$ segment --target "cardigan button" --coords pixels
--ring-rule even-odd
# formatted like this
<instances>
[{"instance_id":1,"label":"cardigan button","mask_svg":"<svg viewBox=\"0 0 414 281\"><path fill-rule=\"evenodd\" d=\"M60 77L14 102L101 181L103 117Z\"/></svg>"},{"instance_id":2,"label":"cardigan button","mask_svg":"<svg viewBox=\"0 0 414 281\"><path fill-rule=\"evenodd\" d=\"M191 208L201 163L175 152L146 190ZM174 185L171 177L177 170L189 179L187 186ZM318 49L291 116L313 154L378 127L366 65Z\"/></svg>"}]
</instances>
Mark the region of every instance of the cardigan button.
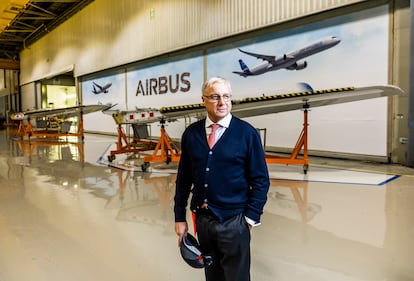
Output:
<instances>
[{"instance_id":1,"label":"cardigan button","mask_svg":"<svg viewBox=\"0 0 414 281\"><path fill-rule=\"evenodd\" d=\"M211 170L207 167L206 170L207 171Z\"/></svg>"}]
</instances>

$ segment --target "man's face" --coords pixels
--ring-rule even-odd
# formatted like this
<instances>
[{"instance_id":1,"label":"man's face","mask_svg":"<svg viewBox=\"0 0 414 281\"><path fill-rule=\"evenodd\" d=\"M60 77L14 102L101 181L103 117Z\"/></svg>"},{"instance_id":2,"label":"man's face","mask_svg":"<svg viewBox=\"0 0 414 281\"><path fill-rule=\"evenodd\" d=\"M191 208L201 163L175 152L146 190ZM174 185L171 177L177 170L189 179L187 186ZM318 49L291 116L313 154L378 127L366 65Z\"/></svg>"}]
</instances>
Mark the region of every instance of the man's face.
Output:
<instances>
[{"instance_id":1,"label":"man's face","mask_svg":"<svg viewBox=\"0 0 414 281\"><path fill-rule=\"evenodd\" d=\"M217 82L206 89L202 98L209 117L213 122L217 122L229 114L232 108L230 88L229 90L228 87L225 83ZM220 97L216 100L211 98L218 95Z\"/></svg>"}]
</instances>

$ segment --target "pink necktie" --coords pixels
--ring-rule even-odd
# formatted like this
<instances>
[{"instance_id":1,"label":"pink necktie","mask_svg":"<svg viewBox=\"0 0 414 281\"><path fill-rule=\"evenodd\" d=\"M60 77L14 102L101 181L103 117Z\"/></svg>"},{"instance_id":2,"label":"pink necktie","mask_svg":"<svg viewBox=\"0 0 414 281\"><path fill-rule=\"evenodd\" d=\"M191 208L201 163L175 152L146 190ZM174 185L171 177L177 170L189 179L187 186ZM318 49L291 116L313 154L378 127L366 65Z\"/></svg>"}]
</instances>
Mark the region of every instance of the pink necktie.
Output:
<instances>
[{"instance_id":1,"label":"pink necktie","mask_svg":"<svg viewBox=\"0 0 414 281\"><path fill-rule=\"evenodd\" d=\"M220 125L215 123L211 125L212 130L208 137L208 143L210 148L212 148L216 142L216 131L219 126L220 128Z\"/></svg>"}]
</instances>

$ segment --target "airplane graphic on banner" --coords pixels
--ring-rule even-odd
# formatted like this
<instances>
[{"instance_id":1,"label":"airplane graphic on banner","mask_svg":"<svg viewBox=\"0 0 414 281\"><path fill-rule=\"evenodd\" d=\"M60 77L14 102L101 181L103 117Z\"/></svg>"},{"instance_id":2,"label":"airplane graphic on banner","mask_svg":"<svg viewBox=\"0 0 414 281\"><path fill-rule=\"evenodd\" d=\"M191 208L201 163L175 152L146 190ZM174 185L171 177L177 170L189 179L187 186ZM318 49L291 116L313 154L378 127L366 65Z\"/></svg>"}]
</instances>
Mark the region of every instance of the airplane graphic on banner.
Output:
<instances>
[{"instance_id":1,"label":"airplane graphic on banner","mask_svg":"<svg viewBox=\"0 0 414 281\"><path fill-rule=\"evenodd\" d=\"M233 73L237 74L244 77L251 76L260 75L270 71L273 71L281 69L294 70L301 70L307 67L307 61L299 61L305 58L330 48L340 43L340 39L332 35L331 37L320 40L303 48L296 50L292 52L279 57L271 55L259 54L246 51L239 49L239 51L248 55L255 57L264 61L264 62L252 68L250 68L246 65L242 59L239 59L239 63L242 71L233 71Z\"/></svg>"},{"instance_id":2,"label":"airplane graphic on banner","mask_svg":"<svg viewBox=\"0 0 414 281\"><path fill-rule=\"evenodd\" d=\"M97 94L104 93L108 93L108 89L112 86L112 83L111 82L106 84L102 86L94 82L93 83L93 88L92 93Z\"/></svg>"}]
</instances>

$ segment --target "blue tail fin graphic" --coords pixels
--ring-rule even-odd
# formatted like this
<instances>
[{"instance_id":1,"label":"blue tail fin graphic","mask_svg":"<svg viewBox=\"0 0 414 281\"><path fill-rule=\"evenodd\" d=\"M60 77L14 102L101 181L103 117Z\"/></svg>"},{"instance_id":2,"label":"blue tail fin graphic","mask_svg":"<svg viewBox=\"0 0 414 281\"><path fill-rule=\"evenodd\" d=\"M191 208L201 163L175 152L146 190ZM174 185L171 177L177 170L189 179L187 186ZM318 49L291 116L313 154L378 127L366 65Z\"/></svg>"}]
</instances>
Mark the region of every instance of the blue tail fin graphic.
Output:
<instances>
[{"instance_id":1,"label":"blue tail fin graphic","mask_svg":"<svg viewBox=\"0 0 414 281\"><path fill-rule=\"evenodd\" d=\"M250 71L248 67L243 61L242 59L239 59L239 63L242 71L246 74L250 74Z\"/></svg>"},{"instance_id":2,"label":"blue tail fin graphic","mask_svg":"<svg viewBox=\"0 0 414 281\"><path fill-rule=\"evenodd\" d=\"M313 90L313 89L308 83L304 82L300 82L298 83L297 83L301 91L308 91L312 92Z\"/></svg>"}]
</instances>

